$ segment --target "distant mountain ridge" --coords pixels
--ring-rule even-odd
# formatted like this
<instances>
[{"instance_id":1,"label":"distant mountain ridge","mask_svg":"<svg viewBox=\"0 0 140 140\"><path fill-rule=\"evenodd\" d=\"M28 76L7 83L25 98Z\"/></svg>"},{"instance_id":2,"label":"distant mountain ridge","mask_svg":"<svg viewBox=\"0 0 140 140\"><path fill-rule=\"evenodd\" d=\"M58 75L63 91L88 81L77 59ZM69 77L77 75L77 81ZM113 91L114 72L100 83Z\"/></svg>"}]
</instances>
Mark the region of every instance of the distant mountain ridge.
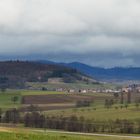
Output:
<instances>
[{"instance_id":1,"label":"distant mountain ridge","mask_svg":"<svg viewBox=\"0 0 140 140\"><path fill-rule=\"evenodd\" d=\"M106 81L112 81L117 80L115 81L130 80L140 80L140 67L121 67L107 68L95 67L87 65L82 63L77 62L73 62L71 63L57 63L58 65L62 65L76 69L81 72L92 77L97 80ZM48 61L51 63L55 63L56 62L52 62ZM45 61L44 62L45 64Z\"/></svg>"},{"instance_id":2,"label":"distant mountain ridge","mask_svg":"<svg viewBox=\"0 0 140 140\"><path fill-rule=\"evenodd\" d=\"M95 78L95 79L104 80L117 80L115 81L124 80L140 80L140 68L134 67L120 67L108 68L104 68L96 67L88 66L88 65L76 62L71 63L67 64L73 68L75 68L80 71L86 73L86 74L91 76Z\"/></svg>"}]
</instances>

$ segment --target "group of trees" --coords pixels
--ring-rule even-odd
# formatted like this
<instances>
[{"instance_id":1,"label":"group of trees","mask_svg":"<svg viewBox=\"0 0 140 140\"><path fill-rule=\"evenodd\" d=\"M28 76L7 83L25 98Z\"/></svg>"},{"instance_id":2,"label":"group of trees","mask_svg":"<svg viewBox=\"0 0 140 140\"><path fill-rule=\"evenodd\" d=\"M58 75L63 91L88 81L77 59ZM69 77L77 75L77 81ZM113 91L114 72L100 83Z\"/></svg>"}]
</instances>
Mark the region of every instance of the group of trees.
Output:
<instances>
[{"instance_id":1,"label":"group of trees","mask_svg":"<svg viewBox=\"0 0 140 140\"><path fill-rule=\"evenodd\" d=\"M131 121L124 119L126 120L121 120L117 119L114 121L110 121L98 122L94 120L90 119L86 119L83 117L78 117L74 115L68 117L62 116L46 116L36 111L29 112L21 115L19 111L16 109L10 109L12 110L7 110L3 116L0 110L0 120L1 122L10 123L22 123L27 127L42 128L47 129L45 128L54 129L59 129L68 131L83 132L88 132L90 133L95 132L99 132L118 133L140 133L140 120L137 120L135 123Z\"/></svg>"},{"instance_id":2,"label":"group of trees","mask_svg":"<svg viewBox=\"0 0 140 140\"><path fill-rule=\"evenodd\" d=\"M45 116L40 114L36 112L31 112L33 113L27 113L24 118L24 120L25 126L30 127L37 127L47 129L45 128L55 129L59 129L68 131L85 132L117 132L117 131L123 133L127 133L131 132L132 134L133 130L132 123L126 120L118 120L114 122L103 122L105 123L99 122L95 122L92 120L85 120L85 118L83 117L78 118L78 117L73 115L73 116L68 117L58 116L45 117ZM119 128L119 131L118 130Z\"/></svg>"},{"instance_id":3,"label":"group of trees","mask_svg":"<svg viewBox=\"0 0 140 140\"><path fill-rule=\"evenodd\" d=\"M108 100L110 99L106 99L105 102L105 107L107 108L111 108L114 103L114 100L112 99Z\"/></svg>"},{"instance_id":4,"label":"group of trees","mask_svg":"<svg viewBox=\"0 0 140 140\"><path fill-rule=\"evenodd\" d=\"M21 116L19 110L18 111L15 107L14 109L7 110L7 111L3 113L1 109L0 114L0 122L9 123L17 123L21 122Z\"/></svg>"},{"instance_id":5,"label":"group of trees","mask_svg":"<svg viewBox=\"0 0 140 140\"><path fill-rule=\"evenodd\" d=\"M131 94L133 93L129 92L125 95L127 96L127 101L126 99L127 104L131 104L132 99L131 96ZM124 100L125 102L124 97L124 92L122 92L121 95L120 103L123 104L124 104Z\"/></svg>"},{"instance_id":6,"label":"group of trees","mask_svg":"<svg viewBox=\"0 0 140 140\"><path fill-rule=\"evenodd\" d=\"M13 96L12 98L11 96L11 101L15 104L19 99L19 97L17 96Z\"/></svg>"},{"instance_id":7,"label":"group of trees","mask_svg":"<svg viewBox=\"0 0 140 140\"><path fill-rule=\"evenodd\" d=\"M23 120L25 127L30 127L41 128L45 128L46 122L45 116L44 115L37 112L32 112L30 113L26 113Z\"/></svg>"},{"instance_id":8,"label":"group of trees","mask_svg":"<svg viewBox=\"0 0 140 140\"><path fill-rule=\"evenodd\" d=\"M87 100L83 100L81 101L77 101L76 103L76 107L88 107L92 104L90 103L93 103L93 101Z\"/></svg>"},{"instance_id":9,"label":"group of trees","mask_svg":"<svg viewBox=\"0 0 140 140\"><path fill-rule=\"evenodd\" d=\"M132 122L128 120L122 120L116 119L118 120L113 121L97 122L91 119L92 120L88 120L83 117L78 117L74 115L68 117L60 116L50 116L46 117L43 115L36 112L37 113L33 112L31 113L27 113L24 118L24 122L25 126L32 127L37 127L46 129L47 128L52 129L56 129L69 131L78 132L88 132L90 133L95 132L99 132L118 133L140 133L140 120L139 120L135 123Z\"/></svg>"}]
</instances>

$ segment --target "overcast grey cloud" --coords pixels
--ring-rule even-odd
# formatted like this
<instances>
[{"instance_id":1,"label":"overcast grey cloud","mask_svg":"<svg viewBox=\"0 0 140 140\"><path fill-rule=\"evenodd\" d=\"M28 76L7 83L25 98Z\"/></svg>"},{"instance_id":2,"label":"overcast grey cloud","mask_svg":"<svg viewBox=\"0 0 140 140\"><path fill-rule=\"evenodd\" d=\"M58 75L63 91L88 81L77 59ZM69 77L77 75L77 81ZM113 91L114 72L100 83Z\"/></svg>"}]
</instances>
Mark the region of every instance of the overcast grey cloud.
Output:
<instances>
[{"instance_id":1,"label":"overcast grey cloud","mask_svg":"<svg viewBox=\"0 0 140 140\"><path fill-rule=\"evenodd\" d=\"M64 61L69 62L74 61L78 61L86 63L97 66L103 66L107 67L118 66L140 66L138 59L140 59L140 0L0 0L0 58L3 59L21 58L28 59L50 59L56 61Z\"/></svg>"}]
</instances>

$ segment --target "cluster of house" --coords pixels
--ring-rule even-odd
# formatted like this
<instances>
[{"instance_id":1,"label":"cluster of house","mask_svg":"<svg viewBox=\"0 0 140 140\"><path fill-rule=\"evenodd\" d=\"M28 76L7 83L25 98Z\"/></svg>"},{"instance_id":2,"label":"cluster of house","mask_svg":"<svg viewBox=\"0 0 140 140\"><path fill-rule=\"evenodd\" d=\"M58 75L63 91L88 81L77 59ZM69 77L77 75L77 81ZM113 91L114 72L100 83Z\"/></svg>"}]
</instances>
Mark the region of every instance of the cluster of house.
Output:
<instances>
[{"instance_id":1,"label":"cluster of house","mask_svg":"<svg viewBox=\"0 0 140 140\"><path fill-rule=\"evenodd\" d=\"M56 89L56 91L60 92L64 91L70 93L120 93L121 92L121 88L120 90L110 89L71 89L73 88L69 89L60 88Z\"/></svg>"},{"instance_id":2,"label":"cluster of house","mask_svg":"<svg viewBox=\"0 0 140 140\"><path fill-rule=\"evenodd\" d=\"M129 92L135 92L140 93L140 85L138 84L133 84L122 88L122 92L128 93Z\"/></svg>"},{"instance_id":3,"label":"cluster of house","mask_svg":"<svg viewBox=\"0 0 140 140\"><path fill-rule=\"evenodd\" d=\"M131 92L135 92L140 93L140 85L132 84L134 85L128 85L130 86L123 87L119 89L106 89L108 88L101 89L97 88L99 89L73 89L71 88L72 89L60 88L56 89L56 91L62 92L63 91L70 93L118 93L125 92L126 93Z\"/></svg>"}]
</instances>

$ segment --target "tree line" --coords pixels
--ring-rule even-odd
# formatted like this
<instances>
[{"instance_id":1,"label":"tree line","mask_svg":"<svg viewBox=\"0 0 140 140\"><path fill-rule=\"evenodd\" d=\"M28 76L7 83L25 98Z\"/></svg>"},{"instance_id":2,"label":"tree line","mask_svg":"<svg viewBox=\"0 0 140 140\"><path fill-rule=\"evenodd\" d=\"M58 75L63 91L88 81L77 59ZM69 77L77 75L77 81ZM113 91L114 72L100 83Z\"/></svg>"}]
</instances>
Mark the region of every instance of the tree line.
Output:
<instances>
[{"instance_id":1,"label":"tree line","mask_svg":"<svg viewBox=\"0 0 140 140\"><path fill-rule=\"evenodd\" d=\"M140 120L132 121L125 119L123 120L117 119L114 121L101 121L103 122L96 121L92 119L87 119L81 116L82 117L78 117L74 115L68 117L62 116L47 116L39 112L35 111L30 112L22 114L18 111L20 110L14 108L14 109L7 110L7 111L3 113L1 109L0 112L0 122L3 123L10 123L17 124L22 123L26 127L40 128L47 129L55 129L68 131L79 132L86 132L91 133L95 132L118 133L136 133L140 134Z\"/></svg>"}]
</instances>

